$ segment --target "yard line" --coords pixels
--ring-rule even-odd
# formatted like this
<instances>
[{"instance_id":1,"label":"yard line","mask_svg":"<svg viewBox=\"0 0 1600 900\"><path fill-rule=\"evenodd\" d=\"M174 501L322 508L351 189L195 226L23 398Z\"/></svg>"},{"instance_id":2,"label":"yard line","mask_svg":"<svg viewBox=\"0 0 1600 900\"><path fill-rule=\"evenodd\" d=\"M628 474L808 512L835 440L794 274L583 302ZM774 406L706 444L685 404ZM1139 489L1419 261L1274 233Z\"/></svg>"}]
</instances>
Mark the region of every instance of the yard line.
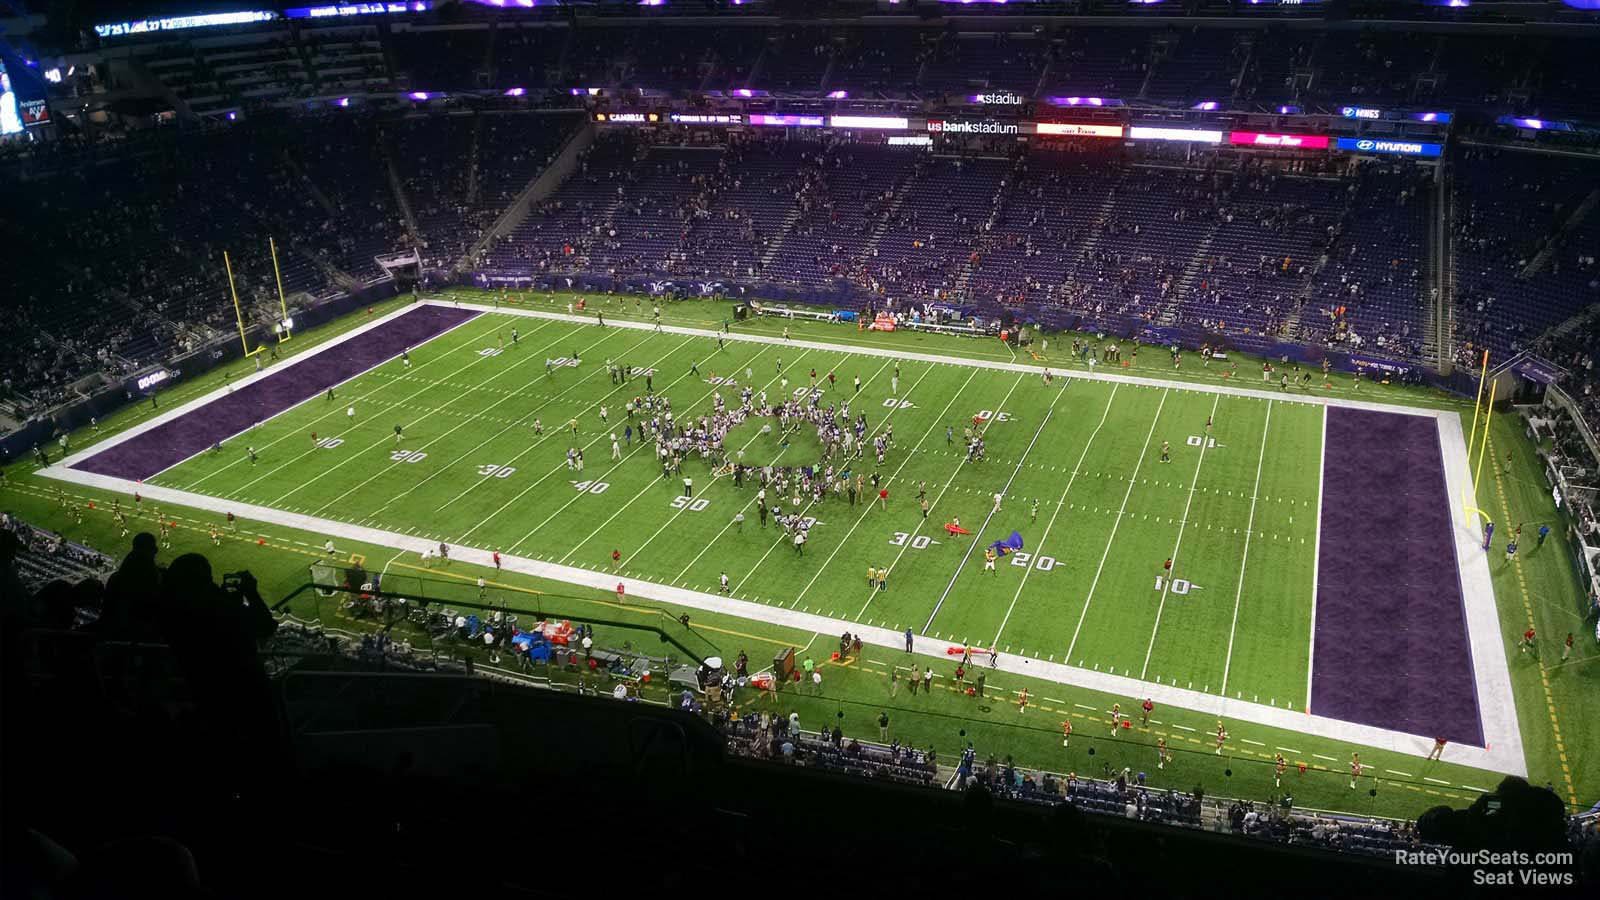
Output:
<instances>
[{"instance_id":1,"label":"yard line","mask_svg":"<svg viewBox=\"0 0 1600 900\"><path fill-rule=\"evenodd\" d=\"M1414 777L1411 773L1390 769L1385 769L1385 773L1406 777Z\"/></svg>"},{"instance_id":2,"label":"yard line","mask_svg":"<svg viewBox=\"0 0 1600 900\"><path fill-rule=\"evenodd\" d=\"M951 475L941 487L930 508L938 507L962 469L968 463L968 457L963 453ZM912 543L913 538L920 535L923 525L927 520L919 520L907 540L903 543L888 568L892 572L897 566ZM989 427L998 420L1001 412L1016 388L1022 381L1024 376L1019 376L993 412L994 413L982 427L982 431L985 435ZM938 418L942 420L956 397L965 389L971 379L970 377L953 396ZM861 610L856 616L858 620L868 607L877 593L876 589L870 589L868 597ZM919 448L931 430L917 443Z\"/></svg>"},{"instance_id":3,"label":"yard line","mask_svg":"<svg viewBox=\"0 0 1600 900\"><path fill-rule=\"evenodd\" d=\"M996 507L991 505L991 510L980 527L974 532L973 539L954 571L948 584L936 603L922 631L926 634L963 570L974 549L982 540L986 529L996 511ZM1022 454L1008 479L999 492L1003 497L1009 490L1028 455L1032 450L1053 414L1054 407L1062 395L1066 394L1066 383L1056 392L1040 425Z\"/></svg>"},{"instance_id":4,"label":"yard line","mask_svg":"<svg viewBox=\"0 0 1600 900\"><path fill-rule=\"evenodd\" d=\"M730 519L715 536L702 547L701 551L674 577L674 581L682 578L704 555L716 541L720 540L729 528L733 526L733 521ZM928 366L908 388L900 394L902 398L912 393L925 377L934 370L932 366ZM883 421L871 431L873 436L878 435L878 429L891 420L895 413L901 408L897 403L885 416ZM761 559L741 579L741 583L760 566ZM742 513L757 501L753 498L737 511ZM808 503L806 509L808 510L815 503ZM877 371L881 373L882 367Z\"/></svg>"},{"instance_id":5,"label":"yard line","mask_svg":"<svg viewBox=\"0 0 1600 900\"><path fill-rule=\"evenodd\" d=\"M934 433L938 426L944 423L944 418L956 399L973 379L978 370L974 369L960 388L953 392L943 408L917 442L884 483L887 485L894 484L899 474L919 450L929 435ZM870 502L864 508L857 519L810 579L793 598L796 603L809 591L837 555L848 543L851 537L870 512L871 508ZM855 618L858 622L861 614L865 612L865 605Z\"/></svg>"},{"instance_id":6,"label":"yard line","mask_svg":"<svg viewBox=\"0 0 1600 900\"><path fill-rule=\"evenodd\" d=\"M411 374L420 374L421 371L436 363L441 362L448 358L446 354L462 348L472 341L482 337L475 332L468 335L468 339L458 344L452 345L446 353L442 354L438 357L415 367ZM203 476L183 487L181 490L190 491L211 478L222 473L243 462L244 461L236 458L215 471ZM376 369L390 362L397 357L390 357L340 383L330 387L338 387L350 383L371 373ZM461 324L438 335L426 342L423 346L437 340L453 332L470 324L479 323L483 321L482 316L464 321ZM360 395L356 398L356 402L364 402L380 391L393 385L385 384L377 387L365 394ZM317 395L294 405L271 417L266 421L271 421L315 399ZM282 441L297 436L291 433L272 440L262 446L259 450L266 450ZM331 411L314 419L310 424L314 425L333 415L335 411ZM541 324L532 333L536 333L543 330L547 325Z\"/></svg>"},{"instance_id":7,"label":"yard line","mask_svg":"<svg viewBox=\"0 0 1600 900\"><path fill-rule=\"evenodd\" d=\"M1101 418L1086 442L1078 459L1071 470L1071 475L1056 504L1041 538L1035 549L1035 557L1042 552L1054 523L1057 519L1077 476L1096 437L1106 422L1119 386L1114 385ZM992 642L991 647L998 646L1000 638L1034 567L1030 566L1024 569L1024 573Z\"/></svg>"},{"instance_id":8,"label":"yard line","mask_svg":"<svg viewBox=\"0 0 1600 900\"><path fill-rule=\"evenodd\" d=\"M530 417L550 406L559 398L580 385L584 379L580 378L558 393L547 398L532 410L499 430L450 462L437 468L434 472L388 500L369 516L375 516L395 502L461 462L490 442L528 421ZM595 408L618 392L627 390L626 382L622 382L598 399L581 408L578 414L582 415ZM509 465L559 433L558 429L529 444L501 466ZM432 512L441 512L467 493L485 482L482 478ZM662 362L693 339L691 336L651 363L650 368ZM647 337L623 350L623 354L632 352L650 338Z\"/></svg>"},{"instance_id":9,"label":"yard line","mask_svg":"<svg viewBox=\"0 0 1600 900\"><path fill-rule=\"evenodd\" d=\"M1171 557L1175 571L1181 548L1181 544L1207 449L1211 442L1210 435L1206 434L1201 441L1201 448L1185 506L1180 521L1180 526ZM1144 662L1141 670L1140 679L1144 680L1159 628L1165 604L1172 582L1170 570L1164 582L1156 617ZM1221 395L1216 395L1208 422L1213 421Z\"/></svg>"},{"instance_id":10,"label":"yard line","mask_svg":"<svg viewBox=\"0 0 1600 900\"><path fill-rule=\"evenodd\" d=\"M1261 742L1248 739L1240 738L1243 743L1259 746L1265 746L1265 744Z\"/></svg>"},{"instance_id":11,"label":"yard line","mask_svg":"<svg viewBox=\"0 0 1600 900\"><path fill-rule=\"evenodd\" d=\"M1424 775L1423 780L1437 784L1449 786L1453 783L1447 781L1434 778Z\"/></svg>"},{"instance_id":12,"label":"yard line","mask_svg":"<svg viewBox=\"0 0 1600 900\"><path fill-rule=\"evenodd\" d=\"M1277 750L1294 754L1298 754L1302 752L1302 751L1293 748L1289 748L1281 746L1278 746L1274 748Z\"/></svg>"},{"instance_id":13,"label":"yard line","mask_svg":"<svg viewBox=\"0 0 1600 900\"><path fill-rule=\"evenodd\" d=\"M771 544L768 548L750 569L742 576L738 582L735 582L730 590L734 591L738 590L754 571L757 568L762 564L779 545L784 543L783 537L785 533L780 527L777 531L778 537ZM815 505L815 501L807 499L806 503L796 513L803 516L808 511ZM665 526L652 534L640 548L641 549L653 542L654 538L665 531ZM888 360L869 376L869 382L876 378L888 364ZM679 517L687 510L683 509L679 509L670 517L667 523L668 525ZM757 438L753 437L745 443L746 448ZM717 479L723 476L713 476L710 483L714 484ZM747 508L751 504L748 502L740 510ZM872 433L876 435L878 429L875 428ZM709 488L710 484L707 484L702 490ZM684 573L680 572L678 578L681 578Z\"/></svg>"},{"instance_id":14,"label":"yard line","mask_svg":"<svg viewBox=\"0 0 1600 900\"><path fill-rule=\"evenodd\" d=\"M658 487L659 482L652 480L581 541L576 543L561 560L562 564L575 552L614 520L634 502ZM666 531L668 526L687 511L690 503L685 503L683 507L676 509L662 526L654 529L646 541L630 551L630 557L637 555L658 536ZM703 495L719 477L714 474L700 486L698 495ZM799 360L783 371L790 371L803 365L801 361L808 357L803 353ZM782 373L778 373L763 385L763 391L773 383L782 377ZM746 441L744 447L747 447L759 437L759 430ZM674 581L683 576L681 572ZM691 501L696 495L691 495Z\"/></svg>"},{"instance_id":15,"label":"yard line","mask_svg":"<svg viewBox=\"0 0 1600 900\"><path fill-rule=\"evenodd\" d=\"M1311 628L1308 645L1308 657L1306 683L1306 712L1310 712L1312 693L1312 680L1314 668L1314 660L1318 587L1320 559L1321 512L1323 496L1326 449L1326 436L1328 407L1324 406L1319 449L1318 469L1319 481L1317 499L1313 554L1313 578L1310 617Z\"/></svg>"},{"instance_id":16,"label":"yard line","mask_svg":"<svg viewBox=\"0 0 1600 900\"><path fill-rule=\"evenodd\" d=\"M565 396L566 392L570 391L584 382L590 375L584 375L574 379L572 383L556 392L549 397L546 397L543 402L518 419L513 421L497 431L485 440L479 441L477 447L472 448L468 453L472 453L477 452L479 446L481 447L502 434L504 434L511 429L517 428L518 424L524 423L532 416L555 402L560 397ZM515 399L520 396L516 391L507 392L507 395L498 400L494 400L493 404L488 405L482 412L471 415L464 416L464 420L454 428L448 429L437 437L421 445L417 450L425 450L435 444L457 432L478 420L489 420L494 417L487 414L508 400ZM370 514L368 514L368 517L378 516L378 514L388 508L390 504L415 490L441 474L467 456L463 455L457 458L434 469L434 473L417 482L396 495L392 496ZM356 492L375 480L377 480L387 472L394 471L395 467L403 463L395 463L395 461L390 461L390 463L380 468L370 476L366 476L361 482L340 495L335 497L331 500L321 505L314 514L322 514L323 509L329 508L340 501ZM599 339L582 350L582 352L588 352L611 338L611 335L604 335ZM584 407L585 410L598 404L598 400L593 404L589 404L589 407ZM632 349L637 348L638 344L633 344L626 349ZM613 389L606 397L610 397L617 389ZM424 413L421 418L427 418L428 413ZM511 371L507 370L501 375L505 375ZM581 355L575 359L582 359ZM420 417L418 421L422 421ZM589 374L594 376L594 373Z\"/></svg>"},{"instance_id":17,"label":"yard line","mask_svg":"<svg viewBox=\"0 0 1600 900\"><path fill-rule=\"evenodd\" d=\"M519 500L529 492L549 478L562 470L564 464L558 463L552 470L529 485L495 510L486 517L456 539L455 543L460 544L464 544L466 540L471 534L475 532ZM694 370L692 366L690 372L686 373L675 378L663 387L663 392L688 376L693 373ZM476 484L451 499L448 503L453 503L461 497L468 493L477 486ZM582 449L586 449L601 439L602 435L584 445ZM543 522L533 530L535 530L548 523L549 519ZM524 540L534 532L530 531L520 540ZM758 353L756 357L751 358L752 362L766 351L762 351L762 353ZM640 447L644 446L644 442L641 437ZM637 447L634 451L630 451L630 455L637 452ZM682 346L681 343L678 348L674 348L674 352ZM615 466L614 466L606 471L611 471Z\"/></svg>"},{"instance_id":18,"label":"yard line","mask_svg":"<svg viewBox=\"0 0 1600 900\"><path fill-rule=\"evenodd\" d=\"M1252 499L1241 560L1241 571L1235 600L1222 681L1221 691L1225 696L1231 665L1231 653L1234 645L1237 622L1242 595L1242 591L1247 571L1248 550L1253 529L1253 520L1259 489L1267 437L1269 433L1272 401L1268 399L1262 440L1258 458L1258 465L1252 495Z\"/></svg>"},{"instance_id":19,"label":"yard line","mask_svg":"<svg viewBox=\"0 0 1600 900\"><path fill-rule=\"evenodd\" d=\"M450 378L492 357L474 355L474 359L466 365L456 369L440 379L430 380L425 386L397 401L384 405L391 408L401 406L416 397L429 390L438 386L439 382ZM268 471L238 487L235 493L240 494L258 482L274 474L314 453L318 452L314 446L311 450L303 451L289 460L274 467ZM329 472L342 466L355 457L348 455L333 466L314 477L309 481L297 485L296 490L318 479ZM338 414L337 407L314 420L313 424ZM286 494L271 503L275 506L290 494ZM371 397L374 392L370 393L359 399L364 400ZM279 439L280 441L293 436L292 434ZM555 341L546 346L553 346ZM575 333L577 329L565 336ZM521 361L515 365L522 365ZM353 402L347 406L354 406Z\"/></svg>"},{"instance_id":20,"label":"yard line","mask_svg":"<svg viewBox=\"0 0 1600 900\"><path fill-rule=\"evenodd\" d=\"M778 547L787 543L787 533L780 528L777 532L776 536L767 549L758 559L733 586L732 590L737 591L754 573ZM815 505L815 501L808 500L799 512L802 516ZM874 372L874 377L881 372L884 367L880 365L880 369ZM880 422L880 426L888 422L887 415L884 421ZM877 435L876 427L872 434ZM863 498L867 502L870 509L870 502ZM897 473L900 467L896 467ZM798 601L798 594L795 600Z\"/></svg>"},{"instance_id":21,"label":"yard line","mask_svg":"<svg viewBox=\"0 0 1600 900\"><path fill-rule=\"evenodd\" d=\"M1147 452L1167 396L1170 392L1170 388L1164 389L1135 467L1129 478L1129 483L1102 556L1086 596L1085 604L1064 658L1070 663L1072 652L1079 637L1101 575L1114 543L1117 531L1126 511L1127 503L1134 487L1139 482L1138 473Z\"/></svg>"},{"instance_id":22,"label":"yard line","mask_svg":"<svg viewBox=\"0 0 1600 900\"><path fill-rule=\"evenodd\" d=\"M296 486L272 502L272 505L276 505L304 488L359 458L366 452L382 447L388 439L388 435L384 435L373 442L362 450L347 455L338 462L317 474L308 480ZM490 376L488 380L492 380L509 374L515 371L520 367L534 360L538 354L530 354L525 358L515 363L503 371ZM429 446L446 436L478 418L474 416L449 429L441 435L429 441L422 446ZM445 408L444 406L432 408L407 424L412 425L425 420L438 411ZM388 467L381 470L378 474L399 464L391 461ZM318 513L332 504L332 500L318 509ZM478 361L489 359L497 358L499 357L490 357L480 356ZM363 484L378 476L376 474L363 481ZM492 409L504 400L493 403L489 408ZM609 334L599 339L602 341L608 338ZM302 455L315 451L306 451ZM336 500L341 498L346 494L342 494ZM591 347L600 342L598 341L591 345ZM554 346L553 342L546 346ZM439 385L435 384L429 387L436 387ZM475 363L468 363L469 367ZM582 381L582 377L588 376L582 376L578 380ZM571 337L570 333L567 337Z\"/></svg>"},{"instance_id":23,"label":"yard line","mask_svg":"<svg viewBox=\"0 0 1600 900\"><path fill-rule=\"evenodd\" d=\"M1334 757L1333 757L1315 753L1311 754L1316 758L1328 761L1332 761L1336 762L1338 760Z\"/></svg>"}]
</instances>

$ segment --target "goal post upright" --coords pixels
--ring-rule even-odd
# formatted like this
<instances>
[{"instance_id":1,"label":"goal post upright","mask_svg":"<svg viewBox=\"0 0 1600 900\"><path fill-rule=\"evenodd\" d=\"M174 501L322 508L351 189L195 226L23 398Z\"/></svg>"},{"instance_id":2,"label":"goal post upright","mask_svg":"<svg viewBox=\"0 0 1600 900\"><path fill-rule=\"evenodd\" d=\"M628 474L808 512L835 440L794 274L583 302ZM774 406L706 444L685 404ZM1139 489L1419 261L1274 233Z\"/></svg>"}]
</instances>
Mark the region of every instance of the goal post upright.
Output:
<instances>
[{"instance_id":1,"label":"goal post upright","mask_svg":"<svg viewBox=\"0 0 1600 900\"><path fill-rule=\"evenodd\" d=\"M247 358L260 350L252 351L249 346L233 274L231 267L231 260L228 252L224 250L224 259L230 292L236 315L236 321L241 341L243 355Z\"/></svg>"},{"instance_id":2,"label":"goal post upright","mask_svg":"<svg viewBox=\"0 0 1600 900\"><path fill-rule=\"evenodd\" d=\"M281 272L276 251L275 240L269 235L269 248L273 264L277 290L280 301L280 309L282 316L280 321L283 326L281 333L280 341L292 339L292 330L289 326L290 319L287 312L286 301L281 278Z\"/></svg>"}]
</instances>

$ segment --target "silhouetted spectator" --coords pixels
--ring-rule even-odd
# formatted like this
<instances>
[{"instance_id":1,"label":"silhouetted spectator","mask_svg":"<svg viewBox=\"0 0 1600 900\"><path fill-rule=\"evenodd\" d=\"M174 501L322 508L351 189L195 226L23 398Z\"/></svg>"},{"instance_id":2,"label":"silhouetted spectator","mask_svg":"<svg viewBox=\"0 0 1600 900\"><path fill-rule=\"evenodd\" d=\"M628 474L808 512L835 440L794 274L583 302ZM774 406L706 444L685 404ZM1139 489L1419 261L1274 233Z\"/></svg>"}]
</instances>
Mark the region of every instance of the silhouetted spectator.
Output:
<instances>
[{"instance_id":1,"label":"silhouetted spectator","mask_svg":"<svg viewBox=\"0 0 1600 900\"><path fill-rule=\"evenodd\" d=\"M146 531L134 536L131 549L116 571L107 581L102 614L94 629L108 635L127 640L148 640L157 638L160 633L160 604L161 573L156 564L157 539Z\"/></svg>"},{"instance_id":2,"label":"silhouetted spectator","mask_svg":"<svg viewBox=\"0 0 1600 900\"><path fill-rule=\"evenodd\" d=\"M172 562L162 582L163 631L193 695L203 722L222 749L231 753L223 765L249 774L252 763L267 763L276 752L279 739L277 718L269 682L259 658L257 644L275 632L277 624L258 594L254 578L247 572L229 578L225 588L213 583L209 561L197 554L184 554Z\"/></svg>"}]
</instances>

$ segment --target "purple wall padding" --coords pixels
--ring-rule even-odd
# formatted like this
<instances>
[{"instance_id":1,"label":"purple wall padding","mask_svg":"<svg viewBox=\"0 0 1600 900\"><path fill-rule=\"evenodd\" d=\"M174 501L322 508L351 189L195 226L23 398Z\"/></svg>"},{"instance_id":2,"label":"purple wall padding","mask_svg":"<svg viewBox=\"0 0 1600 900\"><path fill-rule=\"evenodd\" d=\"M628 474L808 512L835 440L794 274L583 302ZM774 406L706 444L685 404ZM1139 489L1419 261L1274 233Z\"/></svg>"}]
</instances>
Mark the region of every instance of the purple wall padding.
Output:
<instances>
[{"instance_id":1,"label":"purple wall padding","mask_svg":"<svg viewBox=\"0 0 1600 900\"><path fill-rule=\"evenodd\" d=\"M225 439L286 410L399 354L402 349L417 346L478 315L478 311L436 306L420 306L378 327L346 340L165 423L72 465L77 470L132 480L144 480Z\"/></svg>"},{"instance_id":2,"label":"purple wall padding","mask_svg":"<svg viewBox=\"0 0 1600 900\"><path fill-rule=\"evenodd\" d=\"M1480 747L1484 744L1437 422L1430 417L1329 407L1327 413L1312 684L1310 710L1313 714Z\"/></svg>"}]
</instances>

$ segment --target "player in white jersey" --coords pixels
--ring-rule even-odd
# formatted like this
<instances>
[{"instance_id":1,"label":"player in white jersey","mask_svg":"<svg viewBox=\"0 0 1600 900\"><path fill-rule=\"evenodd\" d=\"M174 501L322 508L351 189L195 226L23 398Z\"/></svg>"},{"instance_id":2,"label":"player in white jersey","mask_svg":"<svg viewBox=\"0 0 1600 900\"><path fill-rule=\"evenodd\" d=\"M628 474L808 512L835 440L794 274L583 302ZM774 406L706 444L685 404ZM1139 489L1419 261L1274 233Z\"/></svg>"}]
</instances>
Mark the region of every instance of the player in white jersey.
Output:
<instances>
[{"instance_id":1,"label":"player in white jersey","mask_svg":"<svg viewBox=\"0 0 1600 900\"><path fill-rule=\"evenodd\" d=\"M613 461L620 460L621 456L620 445L616 435L613 433L611 436L611 458Z\"/></svg>"}]
</instances>

